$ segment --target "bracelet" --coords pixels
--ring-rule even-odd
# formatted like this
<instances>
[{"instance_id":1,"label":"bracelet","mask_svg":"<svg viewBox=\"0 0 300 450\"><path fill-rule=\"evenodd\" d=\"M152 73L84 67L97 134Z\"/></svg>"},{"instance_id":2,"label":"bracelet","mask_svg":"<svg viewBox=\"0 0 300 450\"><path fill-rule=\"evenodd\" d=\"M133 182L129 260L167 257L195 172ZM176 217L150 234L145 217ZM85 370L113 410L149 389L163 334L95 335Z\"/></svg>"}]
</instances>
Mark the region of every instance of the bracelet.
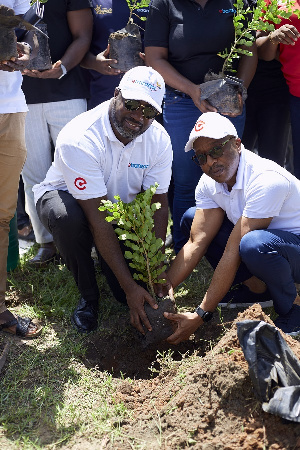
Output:
<instances>
[{"instance_id":1,"label":"bracelet","mask_svg":"<svg viewBox=\"0 0 300 450\"><path fill-rule=\"evenodd\" d=\"M278 45L278 43L277 42L273 42L272 33L271 31L268 36L269 41L274 45Z\"/></svg>"}]
</instances>

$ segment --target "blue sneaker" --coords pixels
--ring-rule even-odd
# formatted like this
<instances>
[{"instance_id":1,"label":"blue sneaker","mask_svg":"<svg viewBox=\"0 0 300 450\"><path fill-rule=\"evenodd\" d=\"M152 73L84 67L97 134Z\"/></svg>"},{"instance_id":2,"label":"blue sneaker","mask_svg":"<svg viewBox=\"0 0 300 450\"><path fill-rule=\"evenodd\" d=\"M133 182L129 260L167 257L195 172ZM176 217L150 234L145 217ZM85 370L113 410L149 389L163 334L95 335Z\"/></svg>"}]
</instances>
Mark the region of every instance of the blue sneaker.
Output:
<instances>
[{"instance_id":1,"label":"blue sneaker","mask_svg":"<svg viewBox=\"0 0 300 450\"><path fill-rule=\"evenodd\" d=\"M242 308L251 306L256 303L260 304L262 308L270 307L274 305L273 304L270 293L268 289L263 293L259 294L253 292L245 285L241 283L232 288L222 299L218 306L225 307L230 309L237 308Z\"/></svg>"},{"instance_id":2,"label":"blue sneaker","mask_svg":"<svg viewBox=\"0 0 300 450\"><path fill-rule=\"evenodd\" d=\"M274 322L275 326L279 328L286 334L292 336L296 336L300 334L300 306L295 304L294 304L289 312L285 315L278 316L278 317Z\"/></svg>"}]
</instances>

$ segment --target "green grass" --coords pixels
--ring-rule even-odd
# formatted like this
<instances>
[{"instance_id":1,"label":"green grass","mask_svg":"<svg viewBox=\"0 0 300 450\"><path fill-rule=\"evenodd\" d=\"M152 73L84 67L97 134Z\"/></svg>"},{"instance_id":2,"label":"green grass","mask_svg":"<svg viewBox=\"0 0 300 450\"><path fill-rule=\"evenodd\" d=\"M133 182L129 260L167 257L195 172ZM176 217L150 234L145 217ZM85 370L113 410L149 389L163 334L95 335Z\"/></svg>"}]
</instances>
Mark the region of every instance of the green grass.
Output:
<instances>
[{"instance_id":1,"label":"green grass","mask_svg":"<svg viewBox=\"0 0 300 450\"><path fill-rule=\"evenodd\" d=\"M43 332L40 338L27 342L11 336L0 334L0 352L6 342L10 342L10 349L6 363L0 375L0 449L43 449L70 448L82 438L85 442L97 442L97 448L101 448L100 444L108 439L113 443L115 439L129 441L131 437L124 435L122 424L131 419L130 413L116 394L117 389L123 381L121 376L115 377L110 373L101 371L96 367L89 368L84 362L84 357L88 347L93 339L114 340L126 341L130 328L127 310L114 300L103 276L97 270L97 280L101 294L100 311L101 323L97 332L87 336L78 334L70 325L70 316L77 303L79 295L72 277L64 265L50 265L45 269L38 270L29 268L26 262L35 250L33 247L25 256L16 270L9 274L8 306L13 312L40 320L44 326ZM179 311L193 310L205 293L212 274L211 268L206 261L202 261L187 280L178 287L175 297ZM195 355L182 355L182 361L174 360L172 351L158 352L156 362L151 366L152 375L163 374L174 369L176 376L175 382L180 386L186 385L185 372L200 358ZM142 443L132 444L132 448L144 448ZM166 254L171 257L172 253L169 249ZM157 422L158 431L160 427L158 415ZM125 378L132 384L134 380ZM159 444L159 431L157 449Z\"/></svg>"}]
</instances>

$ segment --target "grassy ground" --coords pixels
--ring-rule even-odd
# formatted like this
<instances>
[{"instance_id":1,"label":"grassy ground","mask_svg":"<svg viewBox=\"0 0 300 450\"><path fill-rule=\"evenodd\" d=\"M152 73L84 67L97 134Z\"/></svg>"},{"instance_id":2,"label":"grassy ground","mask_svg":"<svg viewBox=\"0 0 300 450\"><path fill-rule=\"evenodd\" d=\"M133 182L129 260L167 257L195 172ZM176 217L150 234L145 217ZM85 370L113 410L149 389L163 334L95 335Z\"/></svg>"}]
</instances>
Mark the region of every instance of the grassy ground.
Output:
<instances>
[{"instance_id":1,"label":"grassy ground","mask_svg":"<svg viewBox=\"0 0 300 450\"><path fill-rule=\"evenodd\" d=\"M122 433L121 423L131 418L123 403L115 398L116 389L122 381L122 376L115 376L108 372L99 370L84 363L84 357L92 339L105 337L106 341L119 335L120 340L125 339L128 326L128 312L113 299L101 273L97 274L101 297L100 310L101 324L95 336L82 336L72 329L69 318L78 300L78 293L74 282L65 266L52 264L44 270L30 269L25 262L36 249L32 248L23 258L18 268L9 275L8 298L8 306L13 312L37 319L44 324L43 334L39 339L28 341L2 334L0 336L0 352L8 342L9 348L7 360L0 374L0 448L7 449L74 448L93 448L91 442L95 440L95 448L100 448L107 438L111 442ZM202 263L188 280L180 286L176 294L179 309L193 309L205 291L212 272L206 263ZM157 374L157 367L173 364L172 352L158 353L158 364L153 364L153 376ZM104 326L108 319L112 323L120 323L119 328ZM131 448L142 448L141 443ZM132 383L133 379L127 378L128 383Z\"/></svg>"}]
</instances>

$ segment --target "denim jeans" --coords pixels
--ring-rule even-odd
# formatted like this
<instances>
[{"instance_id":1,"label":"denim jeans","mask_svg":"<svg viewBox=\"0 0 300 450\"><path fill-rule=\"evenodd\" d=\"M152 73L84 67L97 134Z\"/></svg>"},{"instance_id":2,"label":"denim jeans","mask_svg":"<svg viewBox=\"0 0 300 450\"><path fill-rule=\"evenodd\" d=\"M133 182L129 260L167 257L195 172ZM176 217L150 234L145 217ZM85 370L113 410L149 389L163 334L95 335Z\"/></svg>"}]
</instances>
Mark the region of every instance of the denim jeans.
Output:
<instances>
[{"instance_id":1,"label":"denim jeans","mask_svg":"<svg viewBox=\"0 0 300 450\"><path fill-rule=\"evenodd\" d=\"M295 176L300 179L300 125L299 127L300 121L300 97L297 97L290 94L290 107L291 125L292 131L293 151L294 173Z\"/></svg>"},{"instance_id":2,"label":"denim jeans","mask_svg":"<svg viewBox=\"0 0 300 450\"><path fill-rule=\"evenodd\" d=\"M264 230L254 230L248 233L241 239L240 246L240 256L242 261L237 272L233 285L246 280L253 275L265 282L272 296L274 308L277 314L284 315L289 312L297 295L295 284L300 282L300 236L286 231L280 230L262 229ZM223 253L230 234L233 228L233 224L225 217L222 226L210 245L205 256L214 269L215 269ZM183 233L188 236L196 210L196 207L189 209L182 218L181 224Z\"/></svg>"},{"instance_id":3,"label":"denim jeans","mask_svg":"<svg viewBox=\"0 0 300 450\"><path fill-rule=\"evenodd\" d=\"M180 230L180 220L186 210L195 205L195 189L202 174L202 170L191 160L192 152L185 152L184 148L188 140L191 131L196 121L202 113L194 104L192 99L186 96L184 97L180 96L173 91L167 89L164 100L163 117L163 124L170 136L173 149L173 158L172 173L174 181L173 216L173 229L174 249L177 254L186 241ZM239 136L242 136L245 120L245 107L242 115L230 119L235 126Z\"/></svg>"}]
</instances>

